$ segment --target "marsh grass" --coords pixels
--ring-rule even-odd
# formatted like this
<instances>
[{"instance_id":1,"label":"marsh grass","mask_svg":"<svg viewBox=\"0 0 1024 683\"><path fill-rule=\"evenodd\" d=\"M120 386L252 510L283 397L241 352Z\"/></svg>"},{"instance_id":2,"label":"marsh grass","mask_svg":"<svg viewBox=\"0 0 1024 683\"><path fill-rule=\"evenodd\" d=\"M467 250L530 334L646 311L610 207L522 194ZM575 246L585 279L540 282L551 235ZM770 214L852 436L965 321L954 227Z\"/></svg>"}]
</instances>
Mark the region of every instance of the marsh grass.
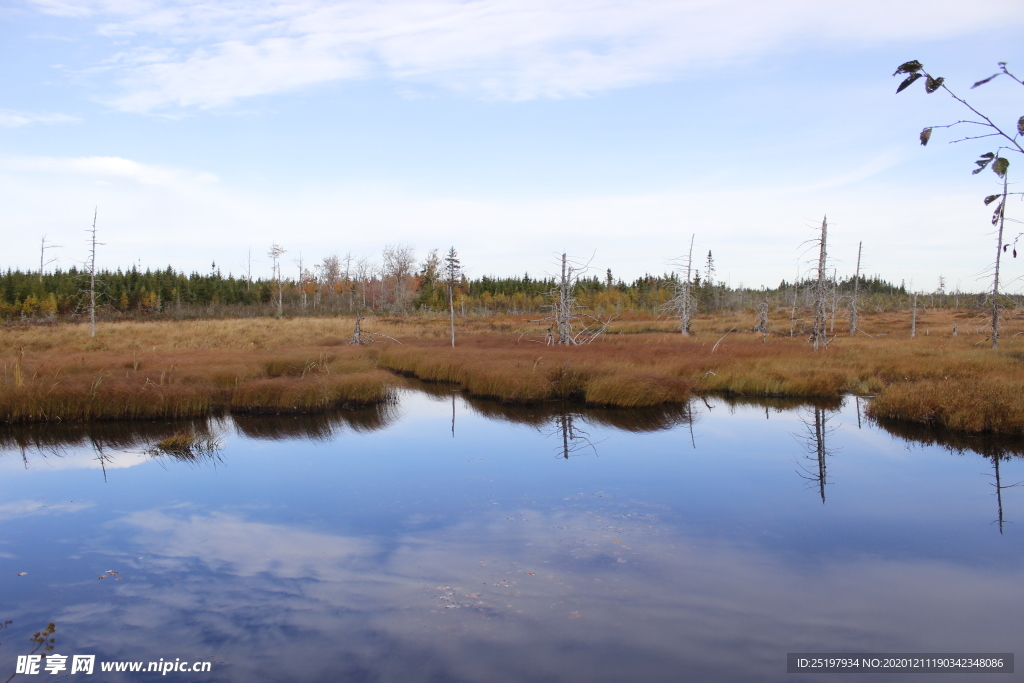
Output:
<instances>
[{"instance_id":1,"label":"marsh grass","mask_svg":"<svg viewBox=\"0 0 1024 683\"><path fill-rule=\"evenodd\" d=\"M241 347L229 336L223 336L219 344L208 343L207 329L197 328L205 341L184 343L178 325L165 322L164 343L141 350L139 340L154 341L159 330L143 329L132 344L132 334L139 330L138 324L126 324L119 334L111 334L113 341L101 350L90 350L91 342L65 343L63 347L35 350L49 341L26 339L25 351L16 357L0 358L0 421L7 423L172 418L191 418L227 412L300 413L369 405L388 400L393 394L394 376L378 366L359 349L318 347L257 349ZM59 336L68 334L58 328L55 333ZM269 345L261 339L260 347Z\"/></svg>"},{"instance_id":2,"label":"marsh grass","mask_svg":"<svg viewBox=\"0 0 1024 683\"><path fill-rule=\"evenodd\" d=\"M916 338L909 338L909 316L904 310L862 315L860 325L866 333L850 339L840 328L826 350L814 353L799 332L790 338L788 312L775 310L767 339L750 331L754 315L730 313L695 320L693 337L683 338L667 320L629 316L594 344L571 348L546 346L521 335L530 322L523 317L472 318L459 322L459 345L453 349L447 340L446 320L441 317L374 318L362 321L365 328L401 339L403 344L348 345L355 321L343 318L110 323L98 325L97 338L89 338L86 325L0 328L0 422L189 418L224 412L283 415L386 403L394 396L395 372L433 382L452 382L473 395L526 404L565 400L618 408L648 407L686 401L693 394L724 394L728 396L820 398L850 393L877 397L869 409L875 417L934 425L969 433L1024 434L1024 317L1008 313L1000 350L987 349L985 319L970 310L920 310Z\"/></svg>"}]
</instances>

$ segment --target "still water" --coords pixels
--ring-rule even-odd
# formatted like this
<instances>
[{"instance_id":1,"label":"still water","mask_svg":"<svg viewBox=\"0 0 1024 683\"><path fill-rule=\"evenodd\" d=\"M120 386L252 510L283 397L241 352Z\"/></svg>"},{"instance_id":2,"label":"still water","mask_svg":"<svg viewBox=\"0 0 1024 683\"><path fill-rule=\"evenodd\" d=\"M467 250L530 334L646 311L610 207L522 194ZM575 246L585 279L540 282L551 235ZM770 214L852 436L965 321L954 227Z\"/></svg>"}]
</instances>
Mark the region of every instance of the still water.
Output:
<instances>
[{"instance_id":1,"label":"still water","mask_svg":"<svg viewBox=\"0 0 1024 683\"><path fill-rule=\"evenodd\" d=\"M100 673L71 678L107 681L715 681L848 680L841 675L786 674L786 652L1015 652L1024 634L1024 500L1022 446L903 430L898 434L868 422L855 398L814 407L780 402L734 404L718 398L657 411L561 410L557 406L508 408L435 386L406 389L395 406L309 418L227 418L199 422L0 429L0 623L0 680L14 672L16 656L30 652L32 633L55 621L55 653L96 655L96 661L207 661L210 673ZM181 429L205 430L220 440L220 449L191 460L146 452L159 440ZM860 674L858 681L905 680L907 675ZM936 680L961 680L963 675L930 674Z\"/></svg>"}]
</instances>

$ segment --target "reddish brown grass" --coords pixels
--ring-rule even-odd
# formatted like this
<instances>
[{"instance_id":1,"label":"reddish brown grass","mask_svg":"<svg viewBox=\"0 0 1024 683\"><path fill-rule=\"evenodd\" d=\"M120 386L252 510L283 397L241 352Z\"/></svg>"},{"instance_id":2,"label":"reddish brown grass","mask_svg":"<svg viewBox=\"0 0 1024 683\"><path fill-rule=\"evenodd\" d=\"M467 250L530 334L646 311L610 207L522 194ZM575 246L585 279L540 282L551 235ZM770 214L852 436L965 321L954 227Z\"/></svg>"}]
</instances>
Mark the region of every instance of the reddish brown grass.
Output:
<instances>
[{"instance_id":1,"label":"reddish brown grass","mask_svg":"<svg viewBox=\"0 0 1024 683\"><path fill-rule=\"evenodd\" d=\"M4 360L4 374L0 382L0 422L175 418L196 417L225 411L286 413L319 411L341 406L367 405L386 400L392 395L393 376L377 367L359 348L330 349L315 348L288 352L235 352L220 350L158 351L145 354L117 352L27 352Z\"/></svg>"},{"instance_id":2,"label":"reddish brown grass","mask_svg":"<svg viewBox=\"0 0 1024 683\"><path fill-rule=\"evenodd\" d=\"M1024 433L1024 334L1024 318L1009 315L999 351L988 349L986 319L969 311L919 311L917 339L909 339L909 316L904 310L863 316L864 333L853 339L840 333L826 350L815 353L800 335L789 337L789 320L775 311L773 332L765 342L749 331L753 316L735 313L697 320L694 337L682 338L668 321L632 316L592 345L565 348L534 343L520 333L530 322L510 316L461 321L457 349L449 347L445 320L436 316L364 320L364 327L405 341L363 348L346 345L354 324L348 319L245 320L103 324L93 339L82 325L0 329L0 422L195 417L219 411L263 413L313 412L341 405L365 405L388 400L394 380L384 368L430 381L456 382L471 394L524 403L566 398L604 406L637 407L684 401L693 393L723 393L742 396L828 397L846 393L878 396L871 409L874 415L971 432Z\"/></svg>"}]
</instances>

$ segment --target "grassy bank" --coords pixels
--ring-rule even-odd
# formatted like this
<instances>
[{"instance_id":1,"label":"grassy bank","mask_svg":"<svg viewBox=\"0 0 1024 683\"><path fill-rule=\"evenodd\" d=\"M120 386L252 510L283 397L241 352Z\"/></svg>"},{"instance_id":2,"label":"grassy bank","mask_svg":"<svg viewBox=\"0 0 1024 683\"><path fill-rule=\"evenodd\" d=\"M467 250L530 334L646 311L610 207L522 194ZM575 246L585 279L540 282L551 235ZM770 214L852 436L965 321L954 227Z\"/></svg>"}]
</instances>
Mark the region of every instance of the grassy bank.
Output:
<instances>
[{"instance_id":1,"label":"grassy bank","mask_svg":"<svg viewBox=\"0 0 1024 683\"><path fill-rule=\"evenodd\" d=\"M1024 324L1011 317L998 352L987 348L984 319L967 312L921 312L917 338L909 338L909 321L898 312L864 317L865 335L836 337L827 350L815 354L797 331L790 337L788 320L773 321L773 333L765 339L748 331L751 321L738 313L698 321L695 335L684 339L664 320L625 320L593 345L565 348L533 343L521 333L530 323L513 317L477 318L460 324L459 347L451 349L444 319L425 317L364 320L364 327L404 341L359 348L346 345L354 327L351 319L246 320L104 324L93 339L83 325L0 329L0 420L7 422L194 417L219 412L282 414L379 403L390 398L396 380L390 371L430 381L456 382L471 394L523 404L564 398L601 406L633 408L685 401L693 394L723 393L740 396L828 397L846 393L874 396L869 411L879 418L939 426L967 433L1024 434L1024 342L1014 335Z\"/></svg>"},{"instance_id":2,"label":"grassy bank","mask_svg":"<svg viewBox=\"0 0 1024 683\"><path fill-rule=\"evenodd\" d=\"M362 351L326 337L313 339L287 327L230 321L218 323L129 323L103 325L94 339L83 326L5 330L0 381L0 422L15 422L174 418L189 418L224 412L280 414L314 412L345 406L368 405L388 400L393 394L394 375L381 369Z\"/></svg>"}]
</instances>

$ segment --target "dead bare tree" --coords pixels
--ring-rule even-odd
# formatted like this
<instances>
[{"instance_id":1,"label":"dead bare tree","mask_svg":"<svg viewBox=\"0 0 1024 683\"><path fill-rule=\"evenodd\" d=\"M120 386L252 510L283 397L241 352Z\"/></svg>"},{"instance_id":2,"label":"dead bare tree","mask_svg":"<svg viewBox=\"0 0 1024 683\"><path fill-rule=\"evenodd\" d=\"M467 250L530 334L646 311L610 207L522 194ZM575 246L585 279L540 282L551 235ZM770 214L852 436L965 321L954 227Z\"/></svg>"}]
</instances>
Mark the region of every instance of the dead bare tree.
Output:
<instances>
[{"instance_id":1,"label":"dead bare tree","mask_svg":"<svg viewBox=\"0 0 1024 683\"><path fill-rule=\"evenodd\" d=\"M277 315L279 318L283 316L283 297L280 258L287 251L274 242L268 253L272 260L272 276L275 282L278 296Z\"/></svg>"},{"instance_id":2,"label":"dead bare tree","mask_svg":"<svg viewBox=\"0 0 1024 683\"><path fill-rule=\"evenodd\" d=\"M97 242L97 226L98 206L94 210L94 220L91 229L86 231L89 232L90 253L88 263L89 283L89 299L88 310L90 322L90 336L95 338L96 329L96 248L103 244Z\"/></svg>"},{"instance_id":3,"label":"dead bare tree","mask_svg":"<svg viewBox=\"0 0 1024 683\"><path fill-rule=\"evenodd\" d=\"M754 332L762 334L762 343L765 343L767 338L769 325L768 321L769 307L769 300L767 294L764 301L757 306L757 320L754 328Z\"/></svg>"},{"instance_id":4,"label":"dead bare tree","mask_svg":"<svg viewBox=\"0 0 1024 683\"><path fill-rule=\"evenodd\" d=\"M550 343L561 345L578 345L591 343L607 329L614 317L603 320L581 312L575 296L575 290L580 278L589 268L590 260L585 263L580 263L568 258L567 253L561 253L561 273L554 289L547 294L552 302L547 305L552 314L546 319L552 322L548 337Z\"/></svg>"},{"instance_id":5,"label":"dead bare tree","mask_svg":"<svg viewBox=\"0 0 1024 683\"><path fill-rule=\"evenodd\" d=\"M448 298L450 317L450 324L451 344L453 348L456 346L455 327L454 300L454 290L456 285L461 281L462 275L462 270L461 263L453 245L444 259L444 275Z\"/></svg>"},{"instance_id":6,"label":"dead bare tree","mask_svg":"<svg viewBox=\"0 0 1024 683\"><path fill-rule=\"evenodd\" d=\"M692 269L692 254L695 236L691 234L691 243L689 251L685 259L677 259L675 263L681 270L685 267L685 278L677 282L673 298L666 303L664 308L671 315L678 318L680 322L680 333L684 336L689 336L691 332L691 319L695 306L695 302L693 294Z\"/></svg>"},{"instance_id":7,"label":"dead bare tree","mask_svg":"<svg viewBox=\"0 0 1024 683\"><path fill-rule=\"evenodd\" d=\"M345 257L344 286L348 293L348 312L351 312L354 308L355 285L352 276L352 266L353 258L351 251L347 252Z\"/></svg>"},{"instance_id":8,"label":"dead bare tree","mask_svg":"<svg viewBox=\"0 0 1024 683\"><path fill-rule=\"evenodd\" d=\"M362 327L362 321L365 317L357 313L353 335L348 343L350 345L365 345L380 341L372 337L381 337L395 342L401 344L402 342L395 338L385 334L363 330Z\"/></svg>"},{"instance_id":9,"label":"dead bare tree","mask_svg":"<svg viewBox=\"0 0 1024 683\"><path fill-rule=\"evenodd\" d=\"M857 326L859 283L859 276L861 265L862 242L858 243L858 254L854 282L854 288L852 298L850 304L850 329L849 333L851 337L855 336L857 330Z\"/></svg>"},{"instance_id":10,"label":"dead bare tree","mask_svg":"<svg viewBox=\"0 0 1024 683\"><path fill-rule=\"evenodd\" d=\"M41 240L40 266L39 275L39 282L42 283L43 279L43 272L46 266L59 260L55 257L48 260L45 259L45 253L47 249L60 248L62 245L47 243L46 235L44 234Z\"/></svg>"},{"instance_id":11,"label":"dead bare tree","mask_svg":"<svg viewBox=\"0 0 1024 683\"><path fill-rule=\"evenodd\" d=\"M994 263L994 270L992 296L992 349L998 348L1000 322L999 285L1001 256L1009 245L1004 245L1003 240L1005 217L1005 207L1008 196L1008 183L1007 174L1005 167L1002 174L1003 184L1003 189L1001 197L993 216L993 223L997 223L997 244L996 257ZM1019 127L1024 135L1024 117L1021 117L1021 123ZM990 199L986 197L986 203L989 203ZM1014 256L1016 256L1016 249L1014 249Z\"/></svg>"},{"instance_id":12,"label":"dead bare tree","mask_svg":"<svg viewBox=\"0 0 1024 683\"><path fill-rule=\"evenodd\" d=\"M247 260L241 264L245 268L246 278L246 290L249 291L252 283L252 251L250 246L247 251Z\"/></svg>"},{"instance_id":13,"label":"dead bare tree","mask_svg":"<svg viewBox=\"0 0 1024 683\"><path fill-rule=\"evenodd\" d=\"M574 285L579 276L574 274L574 267L569 262L564 251L561 256L561 275L557 288L553 293L554 301L552 308L557 329L557 344L562 345L570 345L575 343L572 331L573 314L576 306L576 300L574 296Z\"/></svg>"},{"instance_id":14,"label":"dead bare tree","mask_svg":"<svg viewBox=\"0 0 1024 683\"><path fill-rule=\"evenodd\" d=\"M912 310L911 333L911 338L916 338L917 318L917 300L918 296L915 291L912 295Z\"/></svg>"},{"instance_id":15,"label":"dead bare tree","mask_svg":"<svg viewBox=\"0 0 1024 683\"><path fill-rule=\"evenodd\" d=\"M310 278L308 271L304 267L304 263L301 251L298 258L295 262L298 267L299 272L298 283L301 293L302 308L306 309L308 305L307 294L305 285Z\"/></svg>"},{"instance_id":16,"label":"dead bare tree","mask_svg":"<svg viewBox=\"0 0 1024 683\"><path fill-rule=\"evenodd\" d=\"M820 237L814 241L819 245L819 253L817 269L817 280L814 295L814 316L812 334L812 342L815 351L826 347L828 342L826 331L826 310L828 294L826 278L827 258L827 215L822 221Z\"/></svg>"}]
</instances>

